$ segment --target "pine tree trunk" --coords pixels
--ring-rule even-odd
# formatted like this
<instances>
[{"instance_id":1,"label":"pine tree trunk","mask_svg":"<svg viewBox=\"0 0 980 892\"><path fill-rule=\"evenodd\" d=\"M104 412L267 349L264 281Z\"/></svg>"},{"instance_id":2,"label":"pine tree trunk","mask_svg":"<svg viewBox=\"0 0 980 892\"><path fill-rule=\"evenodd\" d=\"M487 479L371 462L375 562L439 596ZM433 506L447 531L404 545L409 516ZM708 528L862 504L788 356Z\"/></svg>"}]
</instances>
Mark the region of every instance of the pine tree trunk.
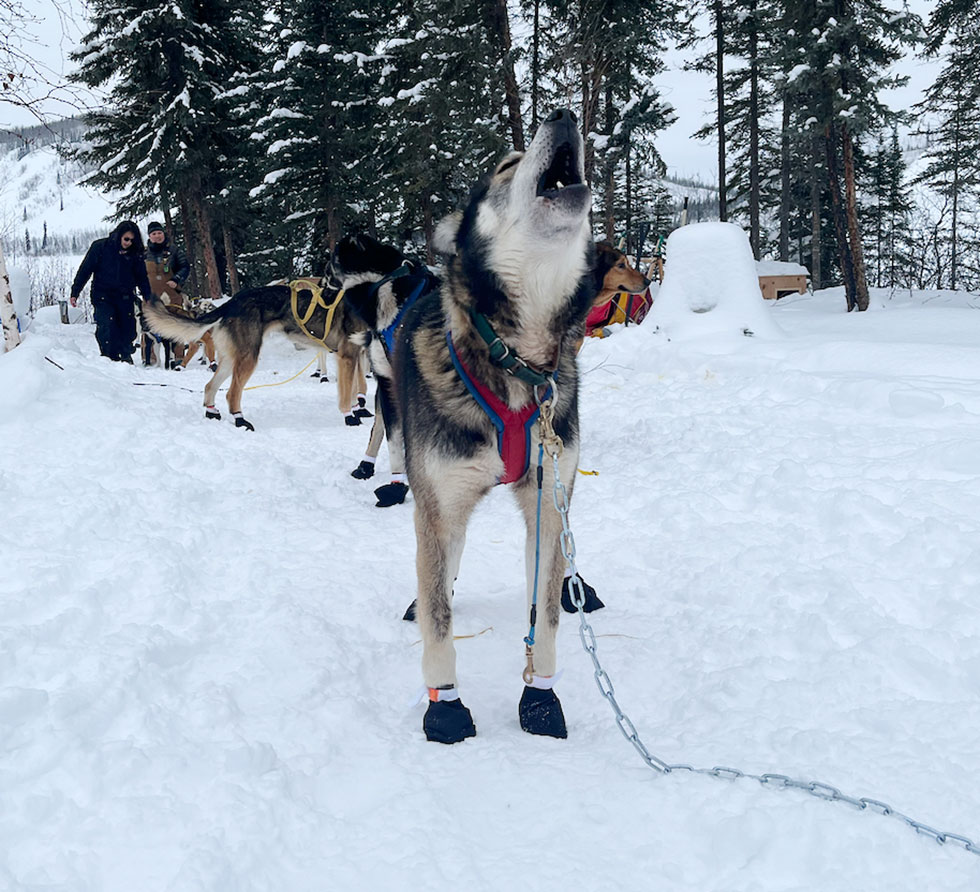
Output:
<instances>
[{"instance_id":1,"label":"pine tree trunk","mask_svg":"<svg viewBox=\"0 0 980 892\"><path fill-rule=\"evenodd\" d=\"M187 198L186 193L182 193L178 196L184 240L190 270L188 280L191 293L196 297L204 297L203 285L204 279L201 256L198 246L200 242Z\"/></svg>"},{"instance_id":2,"label":"pine tree trunk","mask_svg":"<svg viewBox=\"0 0 980 892\"><path fill-rule=\"evenodd\" d=\"M725 136L726 117L725 104L724 75L724 35L723 0L715 0L716 54L717 129L718 139L719 214L720 222L726 222L728 218L727 207L726 141Z\"/></svg>"},{"instance_id":3,"label":"pine tree trunk","mask_svg":"<svg viewBox=\"0 0 980 892\"><path fill-rule=\"evenodd\" d=\"M427 258L427 262L432 265L435 261L434 241L435 233L435 226L433 212L429 193L424 191L422 199L423 227L425 239Z\"/></svg>"},{"instance_id":4,"label":"pine tree trunk","mask_svg":"<svg viewBox=\"0 0 980 892\"><path fill-rule=\"evenodd\" d=\"M756 0L752 0L750 7L750 37L749 42L750 68L749 122L750 126L749 193L750 242L754 256L757 260L760 255L761 240L760 231L760 208L759 109L759 72L757 6Z\"/></svg>"},{"instance_id":5,"label":"pine tree trunk","mask_svg":"<svg viewBox=\"0 0 980 892\"><path fill-rule=\"evenodd\" d=\"M176 233L172 213L168 201L164 198L161 202L163 206L164 223L168 239L172 244L176 244Z\"/></svg>"},{"instance_id":6,"label":"pine tree trunk","mask_svg":"<svg viewBox=\"0 0 980 892\"><path fill-rule=\"evenodd\" d=\"M188 201L200 238L200 245L205 271L207 296L213 301L221 300L222 290L211 233L211 222L210 211L200 192L196 191L191 194Z\"/></svg>"},{"instance_id":7,"label":"pine tree trunk","mask_svg":"<svg viewBox=\"0 0 980 892\"><path fill-rule=\"evenodd\" d=\"M327 257L332 253L341 236L341 227L340 216L338 212L336 197L331 194L327 209Z\"/></svg>"},{"instance_id":8,"label":"pine tree trunk","mask_svg":"<svg viewBox=\"0 0 980 892\"><path fill-rule=\"evenodd\" d=\"M236 258L231 231L228 225L223 222L222 225L223 241L229 285L232 294L236 294L241 290Z\"/></svg>"},{"instance_id":9,"label":"pine tree trunk","mask_svg":"<svg viewBox=\"0 0 980 892\"><path fill-rule=\"evenodd\" d=\"M540 41L540 0L534 0L533 5L532 59L531 64L531 122L532 132L536 132L539 118L538 106L539 102Z\"/></svg>"},{"instance_id":10,"label":"pine tree trunk","mask_svg":"<svg viewBox=\"0 0 980 892\"><path fill-rule=\"evenodd\" d=\"M519 151L525 151L525 140L521 113L519 89L513 63L511 38L507 5L507 0L487 0L484 11L491 38L497 45L504 81L506 105L508 110L508 121L514 148Z\"/></svg>"},{"instance_id":11,"label":"pine tree trunk","mask_svg":"<svg viewBox=\"0 0 980 892\"><path fill-rule=\"evenodd\" d=\"M581 82L582 98L581 123L584 145L584 170L586 183L591 185L594 159L594 147L589 137L593 123L593 111L594 103L591 89L592 79L588 64L584 58L581 64Z\"/></svg>"},{"instance_id":12,"label":"pine tree trunk","mask_svg":"<svg viewBox=\"0 0 980 892\"><path fill-rule=\"evenodd\" d=\"M856 308L856 286L853 262L847 236L846 216L843 205L837 155L837 139L836 128L831 124L825 129L825 145L828 173L839 262L844 283L847 308L849 313Z\"/></svg>"},{"instance_id":13,"label":"pine tree trunk","mask_svg":"<svg viewBox=\"0 0 980 892\"><path fill-rule=\"evenodd\" d=\"M861 237L858 225L855 174L853 152L853 144L846 124L842 124L841 132L843 147L846 211L847 227L855 280L855 298L858 311L866 311L869 306L869 296Z\"/></svg>"},{"instance_id":14,"label":"pine tree trunk","mask_svg":"<svg viewBox=\"0 0 980 892\"><path fill-rule=\"evenodd\" d=\"M0 245L0 319L4 340L4 352L9 352L19 345L21 340L7 269L2 247Z\"/></svg>"},{"instance_id":15,"label":"pine tree trunk","mask_svg":"<svg viewBox=\"0 0 980 892\"><path fill-rule=\"evenodd\" d=\"M953 162L951 241L951 263L950 284L951 290L956 290L957 286L958 218L958 199L960 175L961 150L960 146L961 128L959 96L957 96L957 103L953 121L954 137L954 155Z\"/></svg>"},{"instance_id":16,"label":"pine tree trunk","mask_svg":"<svg viewBox=\"0 0 980 892\"><path fill-rule=\"evenodd\" d=\"M789 239L791 204L790 143L788 134L790 122L790 105L787 92L784 88L783 97L782 120L782 132L780 148L780 196L779 219L779 260L783 262L789 262Z\"/></svg>"},{"instance_id":17,"label":"pine tree trunk","mask_svg":"<svg viewBox=\"0 0 980 892\"><path fill-rule=\"evenodd\" d=\"M632 188L631 140L629 132L627 132L626 143L625 174L625 212L626 216L625 225L625 230L627 241L627 253L636 253L633 249L633 231Z\"/></svg>"},{"instance_id":18,"label":"pine tree trunk","mask_svg":"<svg viewBox=\"0 0 980 892\"><path fill-rule=\"evenodd\" d=\"M607 153L606 161L604 199L605 225L605 238L611 242L615 241L615 161L611 153ZM605 90L605 132L608 138L611 138L615 122L615 111L613 103L613 93L611 85L607 82Z\"/></svg>"},{"instance_id":19,"label":"pine tree trunk","mask_svg":"<svg viewBox=\"0 0 980 892\"><path fill-rule=\"evenodd\" d=\"M822 272L822 218L821 195L821 181L818 175L818 160L820 156L819 133L814 129L812 141L810 165L811 233L811 283L814 290L818 290L823 285Z\"/></svg>"}]
</instances>

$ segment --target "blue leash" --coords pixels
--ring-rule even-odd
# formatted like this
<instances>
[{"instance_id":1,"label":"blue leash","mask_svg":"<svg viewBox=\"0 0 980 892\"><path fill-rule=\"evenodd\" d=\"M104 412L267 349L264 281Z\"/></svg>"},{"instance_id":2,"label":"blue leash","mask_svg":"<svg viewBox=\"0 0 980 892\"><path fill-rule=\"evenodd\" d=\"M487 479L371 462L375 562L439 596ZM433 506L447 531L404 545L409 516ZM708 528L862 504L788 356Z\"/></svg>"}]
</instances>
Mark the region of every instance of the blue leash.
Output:
<instances>
[{"instance_id":1,"label":"blue leash","mask_svg":"<svg viewBox=\"0 0 980 892\"><path fill-rule=\"evenodd\" d=\"M540 559L540 530L543 482L543 443L540 443L537 473L537 509L534 580L530 613L530 623L529 634L524 640L527 647L533 647L534 643Z\"/></svg>"}]
</instances>

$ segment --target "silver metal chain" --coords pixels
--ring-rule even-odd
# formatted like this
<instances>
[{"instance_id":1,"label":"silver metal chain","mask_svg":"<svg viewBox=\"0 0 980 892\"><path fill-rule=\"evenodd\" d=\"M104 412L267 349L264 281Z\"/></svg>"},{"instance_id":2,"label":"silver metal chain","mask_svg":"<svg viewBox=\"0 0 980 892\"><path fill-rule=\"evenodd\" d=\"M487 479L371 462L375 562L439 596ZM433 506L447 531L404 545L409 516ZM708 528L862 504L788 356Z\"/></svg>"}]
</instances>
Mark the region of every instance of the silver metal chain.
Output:
<instances>
[{"instance_id":1,"label":"silver metal chain","mask_svg":"<svg viewBox=\"0 0 980 892\"><path fill-rule=\"evenodd\" d=\"M818 781L801 781L779 774L769 773L758 775L728 767L698 768L688 764L671 764L652 754L641 740L634 724L617 703L611 679L603 668L597 654L596 636L584 612L586 597L583 580L578 574L575 561L576 552L574 538L568 523L568 500L567 491L561 479L558 460L560 451L553 451L554 483L554 503L562 521L561 549L571 574L569 581L569 591L572 602L577 609L580 623L579 637L594 666L594 678L601 694L610 704L620 731L636 750L648 767L661 774L683 771L727 780L752 779L764 786L779 789L791 788L803 791L821 800L845 803L859 810L897 818L919 833L942 845L951 844L975 855L980 855L980 846L966 836L938 830L904 815L882 801L865 797L856 798L846 795L835 787Z\"/></svg>"}]
</instances>

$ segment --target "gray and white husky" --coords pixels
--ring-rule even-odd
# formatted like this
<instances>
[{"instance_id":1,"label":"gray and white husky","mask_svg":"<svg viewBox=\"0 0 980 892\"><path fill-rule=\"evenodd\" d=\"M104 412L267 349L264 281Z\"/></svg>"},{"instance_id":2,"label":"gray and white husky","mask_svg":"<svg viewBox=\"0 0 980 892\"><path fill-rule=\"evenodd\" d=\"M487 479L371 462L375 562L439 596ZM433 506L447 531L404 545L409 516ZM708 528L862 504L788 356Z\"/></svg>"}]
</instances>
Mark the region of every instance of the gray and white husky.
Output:
<instances>
[{"instance_id":1,"label":"gray and white husky","mask_svg":"<svg viewBox=\"0 0 980 892\"><path fill-rule=\"evenodd\" d=\"M476 504L497 483L510 483L525 517L528 600L530 605L534 581L537 504L536 468L540 436L539 403L551 389L555 396L553 425L565 446L560 458L560 476L570 495L578 460L578 375L575 349L595 293L589 187L584 183L583 144L571 111L555 111L540 127L527 152L508 155L473 191L463 212L440 228L443 252L449 256L442 288L418 302L405 319L394 363L409 483L414 495L417 542L418 618L423 640L422 669L430 700L423 724L428 739L451 744L476 734L470 713L458 698L451 600L469 517ZM521 726L530 733L566 737L565 721L552 685L556 670L556 636L565 574L560 545L561 519L551 499L552 463L548 461L540 526L540 561L533 663L519 708Z\"/></svg>"}]
</instances>

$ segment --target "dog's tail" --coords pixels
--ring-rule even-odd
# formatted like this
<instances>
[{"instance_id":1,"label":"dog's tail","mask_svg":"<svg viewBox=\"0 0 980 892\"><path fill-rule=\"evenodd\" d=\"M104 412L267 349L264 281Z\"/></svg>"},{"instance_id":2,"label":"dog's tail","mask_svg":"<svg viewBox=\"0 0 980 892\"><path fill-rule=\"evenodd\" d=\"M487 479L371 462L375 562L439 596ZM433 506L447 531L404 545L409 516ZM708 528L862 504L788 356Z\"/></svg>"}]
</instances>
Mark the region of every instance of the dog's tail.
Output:
<instances>
[{"instance_id":1,"label":"dog's tail","mask_svg":"<svg viewBox=\"0 0 980 892\"><path fill-rule=\"evenodd\" d=\"M194 318L177 316L169 312L157 295L149 298L142 303L142 312L145 328L166 339L181 342L191 342L198 339L225 316L222 306Z\"/></svg>"}]
</instances>

